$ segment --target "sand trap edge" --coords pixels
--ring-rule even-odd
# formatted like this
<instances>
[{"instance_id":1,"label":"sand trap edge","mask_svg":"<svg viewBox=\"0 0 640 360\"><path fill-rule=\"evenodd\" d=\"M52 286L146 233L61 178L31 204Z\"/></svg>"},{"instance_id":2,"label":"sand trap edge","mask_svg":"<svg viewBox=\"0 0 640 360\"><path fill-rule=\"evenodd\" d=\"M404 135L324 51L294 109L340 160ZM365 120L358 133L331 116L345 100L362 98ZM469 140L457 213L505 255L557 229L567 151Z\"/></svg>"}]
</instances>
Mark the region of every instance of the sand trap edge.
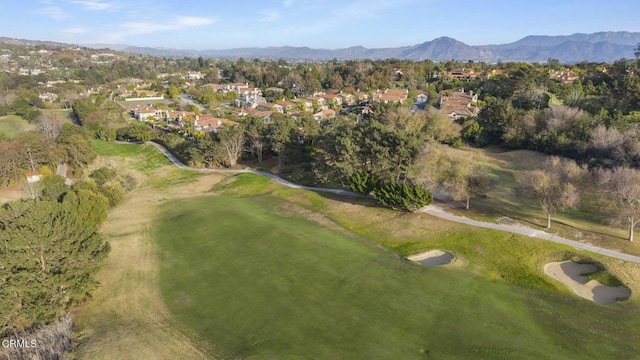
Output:
<instances>
[{"instance_id":1,"label":"sand trap edge","mask_svg":"<svg viewBox=\"0 0 640 360\"><path fill-rule=\"evenodd\" d=\"M631 291L627 286L613 287L604 285L595 280L590 280L585 276L580 275L596 271L598 268L593 264L581 264L571 261L565 261L561 262L554 262L545 264L544 271L546 275L568 286L579 296L585 299L602 304L612 304L622 300L628 299L631 295Z\"/></svg>"},{"instance_id":2,"label":"sand trap edge","mask_svg":"<svg viewBox=\"0 0 640 360\"><path fill-rule=\"evenodd\" d=\"M439 266L446 265L452 262L454 258L452 254L444 251L435 249L436 250L431 250L417 254L407 257L408 260L418 263L422 265L431 266Z\"/></svg>"}]
</instances>

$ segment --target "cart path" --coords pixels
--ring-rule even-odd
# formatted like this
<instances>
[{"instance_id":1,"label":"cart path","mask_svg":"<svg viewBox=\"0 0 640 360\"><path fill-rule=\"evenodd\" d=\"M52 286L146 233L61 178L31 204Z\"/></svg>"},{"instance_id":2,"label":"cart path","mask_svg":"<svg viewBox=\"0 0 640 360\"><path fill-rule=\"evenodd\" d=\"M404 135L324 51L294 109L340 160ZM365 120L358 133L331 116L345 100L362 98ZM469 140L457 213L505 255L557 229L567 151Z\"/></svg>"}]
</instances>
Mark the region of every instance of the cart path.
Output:
<instances>
[{"instance_id":1,"label":"cart path","mask_svg":"<svg viewBox=\"0 0 640 360\"><path fill-rule=\"evenodd\" d=\"M443 208L435 204L431 204L421 209L421 212L443 219L476 227L491 229L533 237L566 245L582 250L593 252L602 255L635 263L640 263L640 256L636 256L607 249L589 244L576 241L561 237L555 234L522 226L516 226L499 224L480 221L471 219L446 212ZM229 173L233 174L244 173L251 173L267 177L283 185L291 188L314 191L346 196L363 197L360 194L345 190L306 186L293 183L273 174L261 171L248 169L237 170L217 169L206 169L190 167L184 164L163 146L154 142L147 142L147 144L154 146L160 150L167 158L179 168L184 170L214 173Z\"/></svg>"}]
</instances>

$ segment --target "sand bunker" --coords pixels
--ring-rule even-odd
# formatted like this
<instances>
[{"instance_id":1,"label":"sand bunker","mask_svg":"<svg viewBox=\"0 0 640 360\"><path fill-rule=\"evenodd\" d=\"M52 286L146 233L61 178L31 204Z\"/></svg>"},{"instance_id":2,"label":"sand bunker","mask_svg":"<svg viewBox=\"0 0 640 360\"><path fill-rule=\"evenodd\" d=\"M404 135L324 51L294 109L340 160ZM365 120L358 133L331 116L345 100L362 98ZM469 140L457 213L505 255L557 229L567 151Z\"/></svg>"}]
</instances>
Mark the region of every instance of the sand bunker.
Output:
<instances>
[{"instance_id":1,"label":"sand bunker","mask_svg":"<svg viewBox=\"0 0 640 360\"><path fill-rule=\"evenodd\" d=\"M545 265L544 270L547 275L571 287L577 295L589 300L604 304L612 304L619 300L623 300L629 298L631 294L631 290L624 286L616 287L606 286L595 280L589 280L588 277L581 275L595 272L600 269L596 265L592 264L581 264L569 261L559 262L549 263Z\"/></svg>"},{"instance_id":2,"label":"sand bunker","mask_svg":"<svg viewBox=\"0 0 640 360\"><path fill-rule=\"evenodd\" d=\"M454 256L450 253L439 250L433 250L414 255L407 257L407 259L424 265L431 266L437 266L449 264L453 260Z\"/></svg>"}]
</instances>

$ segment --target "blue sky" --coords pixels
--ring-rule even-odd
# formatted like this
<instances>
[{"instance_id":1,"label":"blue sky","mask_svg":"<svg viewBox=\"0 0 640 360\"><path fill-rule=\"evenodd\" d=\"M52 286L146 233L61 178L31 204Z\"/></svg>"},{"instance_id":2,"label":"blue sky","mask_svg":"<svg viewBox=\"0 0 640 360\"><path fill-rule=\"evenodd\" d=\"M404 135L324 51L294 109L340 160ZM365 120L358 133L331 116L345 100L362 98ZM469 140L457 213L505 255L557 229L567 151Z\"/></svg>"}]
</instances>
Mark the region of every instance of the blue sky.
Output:
<instances>
[{"instance_id":1,"label":"blue sky","mask_svg":"<svg viewBox=\"0 0 640 360\"><path fill-rule=\"evenodd\" d=\"M96 43L122 44L204 50L240 47L295 46L306 46L318 48L339 48L360 45L367 47L392 47L418 44L442 36L448 36L471 45L495 44L513 42L527 35L567 35L578 32L590 33L600 31L640 31L640 0L542 0L534 1L500 0L228 0L177 1L125 0L9 0L2 2L0 13L0 36L83 44Z\"/></svg>"}]
</instances>

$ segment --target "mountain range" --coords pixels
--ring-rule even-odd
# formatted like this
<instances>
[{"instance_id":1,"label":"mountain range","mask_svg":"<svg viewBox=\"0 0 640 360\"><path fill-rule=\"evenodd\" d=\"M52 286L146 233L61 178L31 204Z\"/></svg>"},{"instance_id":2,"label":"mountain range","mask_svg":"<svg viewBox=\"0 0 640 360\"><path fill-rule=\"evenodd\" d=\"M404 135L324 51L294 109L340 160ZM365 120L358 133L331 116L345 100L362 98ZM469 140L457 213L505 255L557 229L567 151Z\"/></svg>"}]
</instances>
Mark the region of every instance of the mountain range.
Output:
<instances>
[{"instance_id":1,"label":"mountain range","mask_svg":"<svg viewBox=\"0 0 640 360\"><path fill-rule=\"evenodd\" d=\"M601 62L609 62L625 58L630 59L634 57L634 51L640 42L640 32L612 31L588 34L578 33L570 35L550 36L532 35L508 44L471 46L450 37L442 37L416 45L392 48L366 48L359 46L340 49L317 49L306 47L293 47L289 46L260 48L256 47L219 50L188 50L108 44L91 44L83 45L92 48L108 48L113 50L162 57L176 57L251 58L301 60L360 59L397 59L446 61L451 60L466 61L470 60L490 62L507 61L546 62L549 58L556 59L563 63L573 63L582 61ZM0 41L20 41L29 42L27 40L0 38ZM53 43L42 41L30 41L34 43Z\"/></svg>"}]
</instances>

